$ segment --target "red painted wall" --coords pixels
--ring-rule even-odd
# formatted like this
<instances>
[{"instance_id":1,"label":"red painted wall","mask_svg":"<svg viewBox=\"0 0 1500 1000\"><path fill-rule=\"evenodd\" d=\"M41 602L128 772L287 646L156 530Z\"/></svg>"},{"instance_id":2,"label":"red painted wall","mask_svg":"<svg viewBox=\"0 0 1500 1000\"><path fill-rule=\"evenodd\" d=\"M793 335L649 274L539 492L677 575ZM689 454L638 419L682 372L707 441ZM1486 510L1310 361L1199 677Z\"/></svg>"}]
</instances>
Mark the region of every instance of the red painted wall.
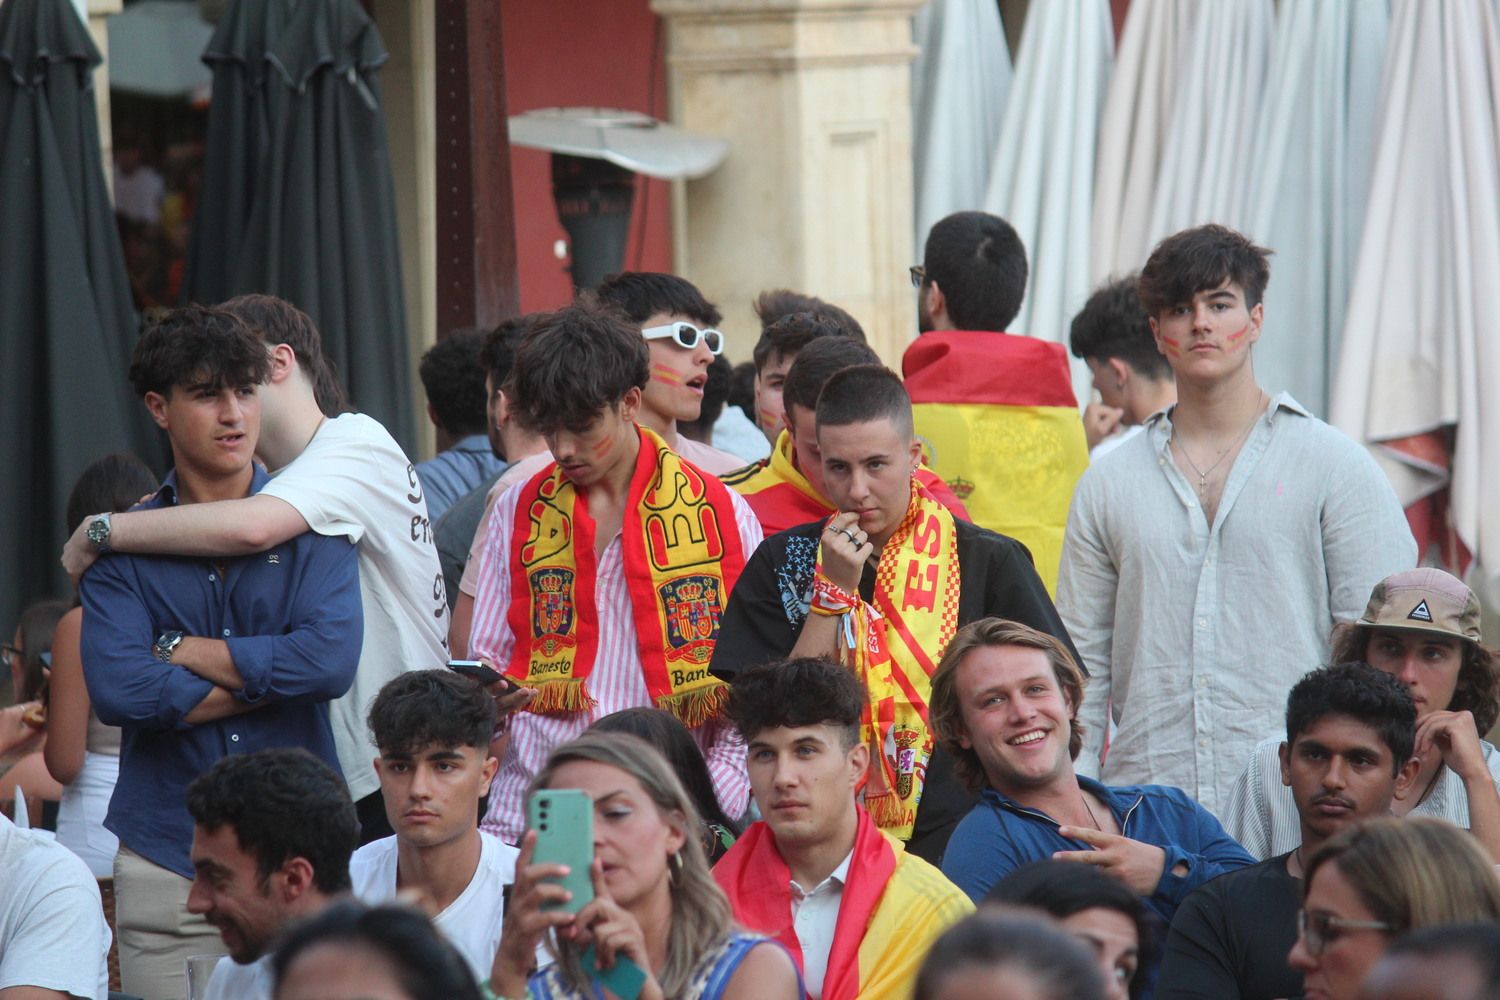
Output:
<instances>
[{"instance_id":1,"label":"red painted wall","mask_svg":"<svg viewBox=\"0 0 1500 1000\"><path fill-rule=\"evenodd\" d=\"M667 119L664 61L665 25L650 10L645 0L503 0L502 15L507 103L511 114L540 107L589 105L625 108ZM562 262L554 254L554 242L567 237L557 218L551 191L549 153L512 146L517 256L522 309L529 312L559 307L572 299L571 282ZM669 190L665 181L638 180L625 266L629 270L671 270Z\"/></svg>"}]
</instances>

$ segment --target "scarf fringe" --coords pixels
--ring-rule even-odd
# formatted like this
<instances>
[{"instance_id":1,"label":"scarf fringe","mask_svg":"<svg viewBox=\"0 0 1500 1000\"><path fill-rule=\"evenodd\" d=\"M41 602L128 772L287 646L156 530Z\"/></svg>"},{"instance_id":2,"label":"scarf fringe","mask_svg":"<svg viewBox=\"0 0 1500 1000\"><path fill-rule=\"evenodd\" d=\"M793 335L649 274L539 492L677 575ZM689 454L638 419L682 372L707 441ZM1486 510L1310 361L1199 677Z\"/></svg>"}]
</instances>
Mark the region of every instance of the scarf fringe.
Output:
<instances>
[{"instance_id":1,"label":"scarf fringe","mask_svg":"<svg viewBox=\"0 0 1500 1000\"><path fill-rule=\"evenodd\" d=\"M665 694L655 699L656 707L668 712L689 728L695 728L720 715L727 703L729 694L729 686L721 681L709 687L677 693Z\"/></svg>"},{"instance_id":2,"label":"scarf fringe","mask_svg":"<svg viewBox=\"0 0 1500 1000\"><path fill-rule=\"evenodd\" d=\"M539 687L537 696L526 707L528 711L541 715L574 713L593 708L597 703L588 691L585 679L570 679L544 683Z\"/></svg>"},{"instance_id":3,"label":"scarf fringe","mask_svg":"<svg viewBox=\"0 0 1500 1000\"><path fill-rule=\"evenodd\" d=\"M898 796L892 790L873 796L867 791L864 804L871 817L881 829L903 828L915 823L915 810L906 807Z\"/></svg>"}]
</instances>

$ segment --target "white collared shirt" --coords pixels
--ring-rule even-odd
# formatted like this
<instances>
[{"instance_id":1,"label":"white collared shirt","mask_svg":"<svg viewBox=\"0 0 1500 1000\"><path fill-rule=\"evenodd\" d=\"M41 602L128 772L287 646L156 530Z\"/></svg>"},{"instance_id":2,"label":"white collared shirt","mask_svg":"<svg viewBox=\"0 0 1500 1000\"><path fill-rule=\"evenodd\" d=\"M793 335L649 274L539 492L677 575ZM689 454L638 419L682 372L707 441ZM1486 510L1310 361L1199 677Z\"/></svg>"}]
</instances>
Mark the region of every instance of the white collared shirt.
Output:
<instances>
[{"instance_id":1,"label":"white collared shirt","mask_svg":"<svg viewBox=\"0 0 1500 1000\"><path fill-rule=\"evenodd\" d=\"M852 850L831 874L810 891L805 890L794 880L790 880L792 917L803 959L803 974L808 996L814 1000L821 996L829 955L834 938L843 890L852 858Z\"/></svg>"}]
</instances>

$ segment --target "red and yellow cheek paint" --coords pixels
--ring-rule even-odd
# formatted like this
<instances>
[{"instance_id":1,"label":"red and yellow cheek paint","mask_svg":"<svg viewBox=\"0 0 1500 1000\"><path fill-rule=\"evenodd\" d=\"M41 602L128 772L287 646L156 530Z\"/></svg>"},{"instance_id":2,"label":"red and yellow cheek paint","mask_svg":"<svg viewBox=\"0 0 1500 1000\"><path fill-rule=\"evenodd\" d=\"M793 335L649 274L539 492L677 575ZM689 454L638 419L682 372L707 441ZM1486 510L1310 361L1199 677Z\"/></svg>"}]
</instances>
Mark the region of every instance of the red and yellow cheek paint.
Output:
<instances>
[{"instance_id":1,"label":"red and yellow cheek paint","mask_svg":"<svg viewBox=\"0 0 1500 1000\"><path fill-rule=\"evenodd\" d=\"M594 460L602 459L609 451L613 443L610 437L606 436L594 445L590 450L591 455Z\"/></svg>"},{"instance_id":2,"label":"red and yellow cheek paint","mask_svg":"<svg viewBox=\"0 0 1500 1000\"><path fill-rule=\"evenodd\" d=\"M656 380L671 385L682 385L685 380L683 375L669 366L659 363L654 363L651 367L652 376Z\"/></svg>"},{"instance_id":3,"label":"red and yellow cheek paint","mask_svg":"<svg viewBox=\"0 0 1500 1000\"><path fill-rule=\"evenodd\" d=\"M1160 338L1166 350L1167 357L1176 358L1181 356L1181 351L1180 342L1176 339L1164 336Z\"/></svg>"},{"instance_id":4,"label":"red and yellow cheek paint","mask_svg":"<svg viewBox=\"0 0 1500 1000\"><path fill-rule=\"evenodd\" d=\"M1241 347L1250 328L1248 323L1238 331L1227 336L1227 342L1231 350L1239 350Z\"/></svg>"}]
</instances>

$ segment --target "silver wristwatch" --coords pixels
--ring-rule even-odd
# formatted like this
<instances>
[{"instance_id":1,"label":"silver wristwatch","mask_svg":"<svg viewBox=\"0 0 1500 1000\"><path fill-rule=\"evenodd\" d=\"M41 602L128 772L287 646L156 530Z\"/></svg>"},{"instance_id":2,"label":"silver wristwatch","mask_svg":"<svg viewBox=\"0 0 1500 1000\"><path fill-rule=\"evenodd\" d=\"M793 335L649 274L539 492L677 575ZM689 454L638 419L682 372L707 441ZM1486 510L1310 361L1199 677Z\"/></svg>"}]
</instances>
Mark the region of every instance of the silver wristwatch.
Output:
<instances>
[{"instance_id":1,"label":"silver wristwatch","mask_svg":"<svg viewBox=\"0 0 1500 1000\"><path fill-rule=\"evenodd\" d=\"M156 640L154 644L154 652L157 659L164 663L170 664L175 650L183 640L185 633L179 630L169 630L163 632Z\"/></svg>"},{"instance_id":2,"label":"silver wristwatch","mask_svg":"<svg viewBox=\"0 0 1500 1000\"><path fill-rule=\"evenodd\" d=\"M85 533L98 552L110 552L109 542L111 534L111 513L105 512L94 516L89 522Z\"/></svg>"}]
</instances>

